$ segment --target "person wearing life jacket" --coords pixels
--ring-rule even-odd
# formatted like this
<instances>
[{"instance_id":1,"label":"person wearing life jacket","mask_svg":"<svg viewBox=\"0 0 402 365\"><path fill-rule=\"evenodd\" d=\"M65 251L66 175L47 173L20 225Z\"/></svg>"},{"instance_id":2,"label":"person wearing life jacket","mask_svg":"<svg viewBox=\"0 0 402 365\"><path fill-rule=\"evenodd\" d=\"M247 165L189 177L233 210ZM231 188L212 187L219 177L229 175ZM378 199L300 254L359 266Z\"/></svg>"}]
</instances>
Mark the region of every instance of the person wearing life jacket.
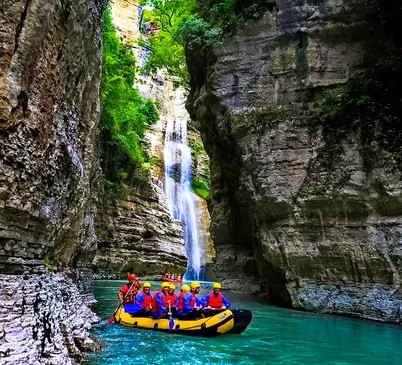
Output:
<instances>
[{"instance_id":1,"label":"person wearing life jacket","mask_svg":"<svg viewBox=\"0 0 402 365\"><path fill-rule=\"evenodd\" d=\"M151 302L152 310L152 318L157 319L166 317L168 313L168 308L167 297L169 289L170 283L166 282L162 282L161 286L161 290L156 291L153 295L152 298Z\"/></svg>"},{"instance_id":2,"label":"person wearing life jacket","mask_svg":"<svg viewBox=\"0 0 402 365\"><path fill-rule=\"evenodd\" d=\"M137 294L136 299L134 304L129 304L125 305L125 312L129 313L138 317L147 317L151 315L151 303L152 297L150 292L151 288L151 283L146 281L143 285L143 291Z\"/></svg>"},{"instance_id":3,"label":"person wearing life jacket","mask_svg":"<svg viewBox=\"0 0 402 365\"><path fill-rule=\"evenodd\" d=\"M179 309L178 313L180 319L196 319L202 316L201 310L202 306L199 300L200 299L195 296L199 293L201 285L199 282L192 282L190 285L190 291L185 293L183 296L183 302L182 309L179 302Z\"/></svg>"},{"instance_id":4,"label":"person wearing life jacket","mask_svg":"<svg viewBox=\"0 0 402 365\"><path fill-rule=\"evenodd\" d=\"M184 295L191 290L189 285L182 285L178 299L178 304L177 306L178 314L183 314L184 306Z\"/></svg>"},{"instance_id":5,"label":"person wearing life jacket","mask_svg":"<svg viewBox=\"0 0 402 365\"><path fill-rule=\"evenodd\" d=\"M138 290L141 286L141 284L138 279L138 277L134 274L129 274L128 277L128 283L122 286L118 294L118 297L121 304L133 304L135 303L135 299L138 292Z\"/></svg>"},{"instance_id":6,"label":"person wearing life jacket","mask_svg":"<svg viewBox=\"0 0 402 365\"><path fill-rule=\"evenodd\" d=\"M168 292L167 297L167 299L168 309L170 304L170 312L171 312L174 318L175 316L176 318L177 314L178 297L175 293L176 286L172 283L170 283Z\"/></svg>"},{"instance_id":7,"label":"person wearing life jacket","mask_svg":"<svg viewBox=\"0 0 402 365\"><path fill-rule=\"evenodd\" d=\"M214 282L212 287L213 291L207 294L201 299L201 303L204 308L204 315L208 316L210 315L214 315L227 309L230 308L231 304L229 300L220 292L222 288L220 283Z\"/></svg>"}]
</instances>

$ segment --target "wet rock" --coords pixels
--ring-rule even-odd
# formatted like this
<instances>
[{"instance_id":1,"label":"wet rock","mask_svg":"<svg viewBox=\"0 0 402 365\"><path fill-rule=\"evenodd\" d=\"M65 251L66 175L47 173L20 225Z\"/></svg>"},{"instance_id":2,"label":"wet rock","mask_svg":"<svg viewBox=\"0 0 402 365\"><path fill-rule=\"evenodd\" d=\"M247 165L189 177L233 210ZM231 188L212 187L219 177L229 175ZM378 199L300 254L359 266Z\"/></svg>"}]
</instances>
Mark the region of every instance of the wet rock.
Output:
<instances>
[{"instance_id":1,"label":"wet rock","mask_svg":"<svg viewBox=\"0 0 402 365\"><path fill-rule=\"evenodd\" d=\"M173 84L164 71L158 69L156 73L137 75L134 87L138 88L143 97L160 101L160 119L149 127L144 138L144 147L149 155L157 161L147 174L133 180L127 188L127 194L115 204L110 201L105 203L100 211L97 230L99 238L98 243L99 248L94 261L94 268L97 277L118 278L132 271L139 275L157 279L167 271L180 274L186 270L187 262L181 222L172 219L164 191L164 140L167 123L178 118L189 118L184 106L185 98L182 88L174 89ZM145 61L145 51L134 42L141 37L139 33L138 14L131 11L137 8L138 0L118 0L111 4L113 20L117 30L123 41L133 45L133 51L140 65ZM200 227L209 227L209 214L204 208L203 213L199 218ZM206 233L204 241L209 250L207 262L212 261L213 247L210 238ZM180 178L180 170L176 164L170 173L176 180ZM205 158L197 164L199 170L205 171ZM198 204L205 208L205 204Z\"/></svg>"}]
</instances>

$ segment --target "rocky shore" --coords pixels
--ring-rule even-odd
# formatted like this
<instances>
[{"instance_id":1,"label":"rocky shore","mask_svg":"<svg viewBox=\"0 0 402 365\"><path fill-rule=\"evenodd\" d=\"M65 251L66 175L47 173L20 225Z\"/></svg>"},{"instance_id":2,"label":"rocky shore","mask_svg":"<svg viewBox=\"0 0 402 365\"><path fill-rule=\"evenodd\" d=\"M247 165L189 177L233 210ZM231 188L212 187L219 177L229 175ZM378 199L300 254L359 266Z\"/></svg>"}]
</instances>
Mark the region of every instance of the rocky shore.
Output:
<instances>
[{"instance_id":1,"label":"rocky shore","mask_svg":"<svg viewBox=\"0 0 402 365\"><path fill-rule=\"evenodd\" d=\"M92 336L90 332L91 326L99 320L88 307L89 298L79 293L72 279L73 275L70 271L58 274L44 273L40 275L0 275L0 363L6 365L45 364L51 365L74 364L81 359L85 351L98 351L101 347Z\"/></svg>"}]
</instances>

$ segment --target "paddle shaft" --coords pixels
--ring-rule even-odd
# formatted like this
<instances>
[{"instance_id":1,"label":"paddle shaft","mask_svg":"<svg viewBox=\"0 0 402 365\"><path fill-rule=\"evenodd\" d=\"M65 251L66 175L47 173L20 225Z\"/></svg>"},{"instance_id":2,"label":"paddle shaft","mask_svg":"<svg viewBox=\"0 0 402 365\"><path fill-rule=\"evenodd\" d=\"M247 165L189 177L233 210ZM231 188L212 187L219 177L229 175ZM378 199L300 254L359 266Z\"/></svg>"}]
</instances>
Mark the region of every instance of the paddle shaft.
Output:
<instances>
[{"instance_id":1,"label":"paddle shaft","mask_svg":"<svg viewBox=\"0 0 402 365\"><path fill-rule=\"evenodd\" d=\"M168 315L171 317L172 315L171 308L171 304L169 299L168 303L169 309Z\"/></svg>"}]
</instances>

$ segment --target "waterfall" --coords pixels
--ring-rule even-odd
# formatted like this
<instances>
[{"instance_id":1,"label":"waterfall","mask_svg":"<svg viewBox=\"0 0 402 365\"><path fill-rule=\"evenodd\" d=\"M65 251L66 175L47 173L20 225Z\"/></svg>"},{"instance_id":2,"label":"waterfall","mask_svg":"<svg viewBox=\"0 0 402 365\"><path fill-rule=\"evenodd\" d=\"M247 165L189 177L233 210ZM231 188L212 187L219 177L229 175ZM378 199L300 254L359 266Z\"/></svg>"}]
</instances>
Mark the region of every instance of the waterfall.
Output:
<instances>
[{"instance_id":1,"label":"waterfall","mask_svg":"<svg viewBox=\"0 0 402 365\"><path fill-rule=\"evenodd\" d=\"M185 274L185 278L191 280L201 280L203 267L202 258L202 247L198 236L196 207L193 193L191 187L191 167L192 163L191 150L188 145L187 132L187 120L184 116L174 119L170 118L167 122L164 149L165 171L165 191L170 211L173 218L180 220L183 224L183 229L186 251L188 259L188 266Z\"/></svg>"},{"instance_id":2,"label":"waterfall","mask_svg":"<svg viewBox=\"0 0 402 365\"><path fill-rule=\"evenodd\" d=\"M143 8L143 5L139 4L138 7L138 29L141 34L142 23L144 10Z\"/></svg>"},{"instance_id":3,"label":"waterfall","mask_svg":"<svg viewBox=\"0 0 402 365\"><path fill-rule=\"evenodd\" d=\"M142 68L142 72L141 75L147 77L149 72L144 70L144 68L146 65L148 58L150 54L150 49L149 42L147 36L143 35L147 32L146 26L147 25L142 23L143 18L144 10L142 5L138 5L138 28L140 35L140 39L144 42L144 46L140 47L139 48L139 52L137 55L137 60L139 60L140 67Z\"/></svg>"}]
</instances>

